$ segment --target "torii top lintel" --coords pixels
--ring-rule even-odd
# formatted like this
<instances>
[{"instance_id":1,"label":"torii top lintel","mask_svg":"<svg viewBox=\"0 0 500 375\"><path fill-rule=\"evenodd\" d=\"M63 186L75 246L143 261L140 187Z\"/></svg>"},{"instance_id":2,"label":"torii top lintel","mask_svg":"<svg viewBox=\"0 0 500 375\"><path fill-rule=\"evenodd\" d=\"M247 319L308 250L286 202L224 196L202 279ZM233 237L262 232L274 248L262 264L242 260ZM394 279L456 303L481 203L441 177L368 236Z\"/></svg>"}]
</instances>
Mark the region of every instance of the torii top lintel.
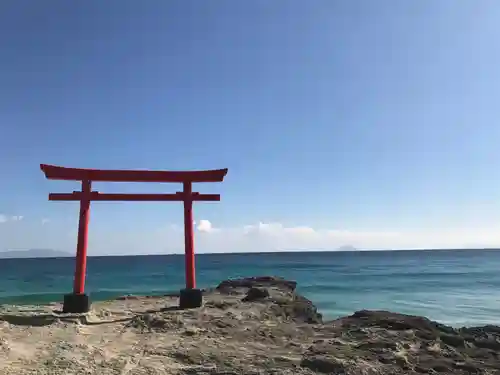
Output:
<instances>
[{"instance_id":1,"label":"torii top lintel","mask_svg":"<svg viewBox=\"0 0 500 375\"><path fill-rule=\"evenodd\" d=\"M195 182L222 182L229 169L190 171L163 171L141 170L107 170L93 169L69 168L45 164L41 164L40 167L47 179L81 181L85 180L94 181L121 182L145 182L172 183Z\"/></svg>"}]
</instances>

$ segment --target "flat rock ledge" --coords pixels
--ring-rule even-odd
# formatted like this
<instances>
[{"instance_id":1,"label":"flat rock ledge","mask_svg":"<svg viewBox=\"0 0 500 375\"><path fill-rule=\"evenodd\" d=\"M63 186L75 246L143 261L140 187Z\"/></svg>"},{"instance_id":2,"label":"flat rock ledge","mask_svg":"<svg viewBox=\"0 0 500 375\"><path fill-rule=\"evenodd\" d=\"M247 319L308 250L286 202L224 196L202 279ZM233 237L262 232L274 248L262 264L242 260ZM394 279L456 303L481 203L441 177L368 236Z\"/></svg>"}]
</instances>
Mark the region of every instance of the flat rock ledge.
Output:
<instances>
[{"instance_id":1,"label":"flat rock ledge","mask_svg":"<svg viewBox=\"0 0 500 375\"><path fill-rule=\"evenodd\" d=\"M359 311L350 316L325 322L311 301L297 293L295 282L267 276L224 281L204 294L205 305L199 309L183 310L177 309L178 299L174 296L154 298L134 297L95 303L90 314L75 316L53 313L54 305L33 307L0 306L0 374L124 374L128 375L163 374L237 375L278 374L394 375L399 374L471 374L500 375L500 327L494 326L455 329L421 317L398 314L385 311Z\"/></svg>"}]
</instances>

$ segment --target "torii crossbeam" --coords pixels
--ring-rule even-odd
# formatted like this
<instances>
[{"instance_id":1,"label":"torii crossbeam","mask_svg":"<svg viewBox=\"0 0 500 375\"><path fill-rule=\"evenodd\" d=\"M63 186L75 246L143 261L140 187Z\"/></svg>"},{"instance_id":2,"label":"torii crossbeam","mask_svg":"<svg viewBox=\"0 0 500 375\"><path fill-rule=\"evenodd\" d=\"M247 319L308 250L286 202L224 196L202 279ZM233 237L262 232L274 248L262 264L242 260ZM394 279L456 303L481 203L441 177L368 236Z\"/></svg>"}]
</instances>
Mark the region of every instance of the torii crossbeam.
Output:
<instances>
[{"instance_id":1,"label":"torii crossbeam","mask_svg":"<svg viewBox=\"0 0 500 375\"><path fill-rule=\"evenodd\" d=\"M194 201L220 201L220 194L202 194L192 191L192 184L196 182L222 182L229 169L193 171L162 171L140 170L108 170L67 168L53 165L41 164L40 167L47 179L81 181L82 189L71 193L49 193L49 201L80 201L80 207L75 273L73 293L64 296L63 311L76 313L87 312L90 308L90 300L84 291L86 270L87 244L90 201L182 201L184 205L185 257L186 288L180 291L180 308L200 307L202 303L202 292L196 288L195 273L194 238L192 205ZM183 183L183 191L172 194L137 194L101 193L92 190L92 182L138 182Z\"/></svg>"}]
</instances>

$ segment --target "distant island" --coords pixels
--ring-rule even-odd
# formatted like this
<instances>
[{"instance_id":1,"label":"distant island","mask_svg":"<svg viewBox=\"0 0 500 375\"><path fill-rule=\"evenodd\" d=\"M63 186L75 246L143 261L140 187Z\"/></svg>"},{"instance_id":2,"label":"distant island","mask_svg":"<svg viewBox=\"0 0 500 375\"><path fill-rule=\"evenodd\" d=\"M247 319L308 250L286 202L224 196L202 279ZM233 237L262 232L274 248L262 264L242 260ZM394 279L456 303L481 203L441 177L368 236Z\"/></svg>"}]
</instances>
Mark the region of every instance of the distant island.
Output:
<instances>
[{"instance_id":1,"label":"distant island","mask_svg":"<svg viewBox=\"0 0 500 375\"><path fill-rule=\"evenodd\" d=\"M336 250L339 251L358 251L358 249L350 245L345 245L340 247Z\"/></svg>"},{"instance_id":2,"label":"distant island","mask_svg":"<svg viewBox=\"0 0 500 375\"><path fill-rule=\"evenodd\" d=\"M29 249L27 250L16 250L0 251L0 259L23 258L47 258L64 257L68 257L72 255L72 254L63 251L59 251L50 249Z\"/></svg>"}]
</instances>

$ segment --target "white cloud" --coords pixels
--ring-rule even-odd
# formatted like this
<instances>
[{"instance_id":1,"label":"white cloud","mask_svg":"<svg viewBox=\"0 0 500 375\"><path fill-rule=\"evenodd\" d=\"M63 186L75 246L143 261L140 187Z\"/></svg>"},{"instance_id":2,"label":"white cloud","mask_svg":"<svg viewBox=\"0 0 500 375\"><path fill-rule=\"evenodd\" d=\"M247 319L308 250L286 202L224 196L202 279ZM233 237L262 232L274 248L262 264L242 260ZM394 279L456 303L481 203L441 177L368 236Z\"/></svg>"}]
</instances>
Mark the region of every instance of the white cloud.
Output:
<instances>
[{"instance_id":1,"label":"white cloud","mask_svg":"<svg viewBox=\"0 0 500 375\"><path fill-rule=\"evenodd\" d=\"M49 223L50 221L50 219L46 218L44 218L41 220L41 224L44 225Z\"/></svg>"},{"instance_id":2,"label":"white cloud","mask_svg":"<svg viewBox=\"0 0 500 375\"><path fill-rule=\"evenodd\" d=\"M24 217L22 216L8 216L4 214L0 214L0 223L5 223L9 221L19 221L23 220Z\"/></svg>"},{"instance_id":3,"label":"white cloud","mask_svg":"<svg viewBox=\"0 0 500 375\"><path fill-rule=\"evenodd\" d=\"M213 231L212 225L210 221L208 220L200 220L197 226L197 230L201 232L208 232L206 233Z\"/></svg>"}]
</instances>

